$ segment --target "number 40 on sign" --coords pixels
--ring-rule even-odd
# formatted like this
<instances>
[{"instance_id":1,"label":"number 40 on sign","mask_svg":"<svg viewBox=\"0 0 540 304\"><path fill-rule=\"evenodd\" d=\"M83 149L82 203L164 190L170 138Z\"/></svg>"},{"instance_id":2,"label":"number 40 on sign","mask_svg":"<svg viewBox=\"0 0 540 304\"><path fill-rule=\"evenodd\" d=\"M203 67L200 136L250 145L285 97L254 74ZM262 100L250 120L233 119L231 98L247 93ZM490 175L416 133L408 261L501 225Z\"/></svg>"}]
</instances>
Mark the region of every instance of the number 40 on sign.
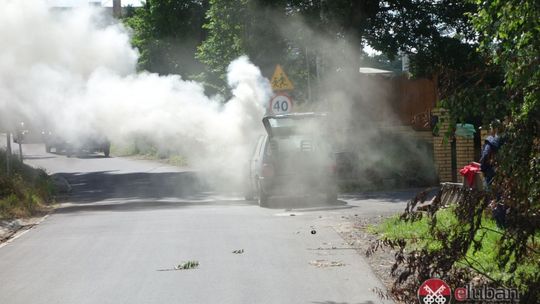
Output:
<instances>
[{"instance_id":1,"label":"number 40 on sign","mask_svg":"<svg viewBox=\"0 0 540 304\"><path fill-rule=\"evenodd\" d=\"M269 109L272 114L280 114L289 113L292 109L292 100L290 96L284 93L277 93L270 101L270 109Z\"/></svg>"}]
</instances>

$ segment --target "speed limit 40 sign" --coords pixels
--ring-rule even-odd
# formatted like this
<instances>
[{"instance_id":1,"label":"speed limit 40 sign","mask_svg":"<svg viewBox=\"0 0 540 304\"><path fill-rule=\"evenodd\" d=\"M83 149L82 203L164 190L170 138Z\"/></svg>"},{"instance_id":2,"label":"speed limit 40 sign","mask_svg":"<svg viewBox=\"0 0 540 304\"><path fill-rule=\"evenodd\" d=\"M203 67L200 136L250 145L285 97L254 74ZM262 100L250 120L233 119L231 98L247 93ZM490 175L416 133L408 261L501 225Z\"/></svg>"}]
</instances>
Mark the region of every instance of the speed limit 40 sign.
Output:
<instances>
[{"instance_id":1,"label":"speed limit 40 sign","mask_svg":"<svg viewBox=\"0 0 540 304\"><path fill-rule=\"evenodd\" d=\"M271 98L269 106L269 112L273 114L280 114L289 113L292 109L292 98L288 95L284 93L278 93Z\"/></svg>"}]
</instances>

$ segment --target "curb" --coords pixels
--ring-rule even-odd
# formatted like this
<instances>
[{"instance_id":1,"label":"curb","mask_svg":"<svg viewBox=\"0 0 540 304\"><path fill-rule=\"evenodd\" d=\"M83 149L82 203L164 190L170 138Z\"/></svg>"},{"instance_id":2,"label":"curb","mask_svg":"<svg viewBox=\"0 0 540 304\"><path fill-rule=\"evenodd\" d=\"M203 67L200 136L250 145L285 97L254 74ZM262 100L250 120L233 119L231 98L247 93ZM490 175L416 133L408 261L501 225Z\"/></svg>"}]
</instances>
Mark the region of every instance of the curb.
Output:
<instances>
[{"instance_id":1,"label":"curb","mask_svg":"<svg viewBox=\"0 0 540 304\"><path fill-rule=\"evenodd\" d=\"M45 220L50 214L50 212L42 216L23 219L5 220L0 221L0 249L12 241L25 233L31 229Z\"/></svg>"},{"instance_id":2,"label":"curb","mask_svg":"<svg viewBox=\"0 0 540 304\"><path fill-rule=\"evenodd\" d=\"M18 219L8 220L0 220L0 248L6 245L13 240L24 233L42 222L54 211L54 207L44 215L36 217ZM52 174L51 177L56 190L61 194L67 194L71 192L72 188L67 179L59 174Z\"/></svg>"}]
</instances>

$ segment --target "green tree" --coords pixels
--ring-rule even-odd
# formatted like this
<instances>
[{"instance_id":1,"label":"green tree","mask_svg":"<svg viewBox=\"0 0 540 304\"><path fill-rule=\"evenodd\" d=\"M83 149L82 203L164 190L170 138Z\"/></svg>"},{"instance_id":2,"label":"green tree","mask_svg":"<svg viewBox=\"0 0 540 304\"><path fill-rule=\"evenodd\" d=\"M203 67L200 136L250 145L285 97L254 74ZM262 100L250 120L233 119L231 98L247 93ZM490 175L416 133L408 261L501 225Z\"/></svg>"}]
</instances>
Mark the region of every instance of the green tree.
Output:
<instances>
[{"instance_id":1,"label":"green tree","mask_svg":"<svg viewBox=\"0 0 540 304\"><path fill-rule=\"evenodd\" d=\"M283 63L287 50L287 46L283 37L280 32L280 21L284 18L286 1L238 0L229 1L219 0L211 0L209 9L206 16L206 22L203 27L208 33L207 37L199 47L197 53L197 58L207 66L207 81L214 83L221 92L225 91L226 85L225 80L227 67L231 61L242 55L248 55L251 61L261 68L264 74L269 76L277 63Z\"/></svg>"},{"instance_id":2,"label":"green tree","mask_svg":"<svg viewBox=\"0 0 540 304\"><path fill-rule=\"evenodd\" d=\"M479 9L475 3L468 1L451 0L435 1L411 0L392 0L383 2L365 35L365 40L376 49L381 51L391 59L401 53L407 54L410 59L410 71L414 77L425 77L438 79L439 95L443 101L443 106L450 110L453 120L481 125L507 114L509 110L505 103L491 103L493 99L499 100L506 97L501 87L503 83L503 72L499 65L489 65L486 55L478 51L477 32L467 17Z\"/></svg>"},{"instance_id":3,"label":"green tree","mask_svg":"<svg viewBox=\"0 0 540 304\"><path fill-rule=\"evenodd\" d=\"M441 249L422 248L421 252L399 253L396 265L405 262L405 270L398 275L397 286L413 274L419 282L436 274L455 283L472 279L470 273L461 270L457 263L467 252L476 252L482 240L473 237L481 232L485 210L490 202L499 202L509 207L506 228L500 232L500 239L496 245L498 250L495 254L499 269L509 275L490 284L517 287L522 292L521 303L540 303L540 271L520 272L518 265L538 265L539 250L535 235L539 235L540 223L540 73L538 67L540 59L540 2L532 0L477 0L464 2L451 0L433 1L396 0L384 2L367 37L371 45L391 56L400 51L410 53L413 75L437 77L444 107L448 108L454 121L469 121L477 124L486 123L495 118L506 118L506 131L503 137L505 143L497 154L498 170L491 193L482 193L463 190L464 197L456 208L455 213L460 225L436 230L437 217L431 217L432 235L444 244ZM400 240L399 247L404 248L405 240ZM414 213L410 213L410 220L414 220ZM489 274L484 274L480 272L484 278L489 278Z\"/></svg>"},{"instance_id":4,"label":"green tree","mask_svg":"<svg viewBox=\"0 0 540 304\"><path fill-rule=\"evenodd\" d=\"M132 42L134 46L138 48L141 55L139 61L139 68L162 74L179 74L186 77L201 71L202 67L195 58L196 48L204 38L205 33L202 28L207 2L200 0L183 1L175 0L148 0L143 7L134 10L130 10L130 14L124 19L125 24L134 30Z\"/></svg>"},{"instance_id":5,"label":"green tree","mask_svg":"<svg viewBox=\"0 0 540 304\"><path fill-rule=\"evenodd\" d=\"M231 61L242 55L246 54L245 42L246 28L246 24L248 16L248 0L234 0L230 1L214 0L210 0L210 5L206 15L206 23L202 26L208 33L207 37L198 48L196 56L200 61L206 65L207 72L206 79L207 83L214 83L219 91L223 93L226 86L226 75L227 67Z\"/></svg>"},{"instance_id":6,"label":"green tree","mask_svg":"<svg viewBox=\"0 0 540 304\"><path fill-rule=\"evenodd\" d=\"M540 63L540 2L532 0L484 1L477 0L479 11L471 16L476 30L480 35L481 48L491 60L492 65L500 66L504 72L504 88L507 98L503 100L492 101L509 104L512 113L507 121L506 142L500 152L498 173L495 184L503 202L510 207L508 217L509 224L500 248L501 264L505 266L508 262L512 268L523 260L531 259L531 243L534 236L540 229L540 71L538 67ZM538 271L534 276L520 278L529 288L525 296L525 303L540 302L540 275Z\"/></svg>"}]
</instances>

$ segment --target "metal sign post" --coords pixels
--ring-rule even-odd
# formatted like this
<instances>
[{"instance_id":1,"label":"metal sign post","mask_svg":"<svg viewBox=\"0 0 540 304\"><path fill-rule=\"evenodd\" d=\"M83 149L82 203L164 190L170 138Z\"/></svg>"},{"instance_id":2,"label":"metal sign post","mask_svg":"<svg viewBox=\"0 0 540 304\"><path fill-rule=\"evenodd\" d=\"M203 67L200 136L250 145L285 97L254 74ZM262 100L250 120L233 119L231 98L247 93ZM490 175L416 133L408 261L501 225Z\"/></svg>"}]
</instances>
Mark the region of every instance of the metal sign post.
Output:
<instances>
[{"instance_id":1,"label":"metal sign post","mask_svg":"<svg viewBox=\"0 0 540 304\"><path fill-rule=\"evenodd\" d=\"M17 131L16 136L15 134L17 140L19 153L19 158L22 164L23 161L23 158L22 143L24 137L23 132L24 134L23 128L24 130L24 123L21 123L21 129Z\"/></svg>"},{"instance_id":2,"label":"metal sign post","mask_svg":"<svg viewBox=\"0 0 540 304\"><path fill-rule=\"evenodd\" d=\"M6 151L6 168L7 176L9 177L11 174L11 137L11 133L7 132L7 137L6 135L7 140Z\"/></svg>"},{"instance_id":3,"label":"metal sign post","mask_svg":"<svg viewBox=\"0 0 540 304\"><path fill-rule=\"evenodd\" d=\"M22 164L23 161L23 156L22 145L21 140L23 140L19 138L18 142L19 150L19 157Z\"/></svg>"}]
</instances>

